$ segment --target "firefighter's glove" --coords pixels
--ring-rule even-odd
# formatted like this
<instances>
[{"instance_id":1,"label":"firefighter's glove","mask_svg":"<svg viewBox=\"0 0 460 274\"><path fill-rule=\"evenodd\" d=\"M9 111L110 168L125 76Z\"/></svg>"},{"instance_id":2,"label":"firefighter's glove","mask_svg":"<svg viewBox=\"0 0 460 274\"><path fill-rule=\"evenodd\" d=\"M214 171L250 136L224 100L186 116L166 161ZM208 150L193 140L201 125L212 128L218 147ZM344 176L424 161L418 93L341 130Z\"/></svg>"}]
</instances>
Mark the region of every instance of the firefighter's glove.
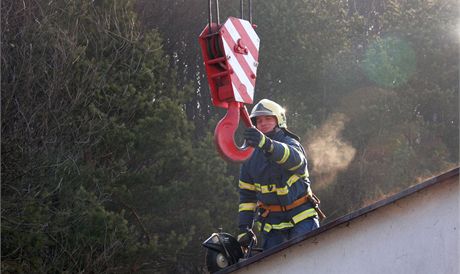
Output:
<instances>
[{"instance_id":1,"label":"firefighter's glove","mask_svg":"<svg viewBox=\"0 0 460 274\"><path fill-rule=\"evenodd\" d=\"M252 246L256 246L257 244L257 238L253 231L250 229L246 230L248 231L242 233L238 235L237 239L240 244L243 248L248 248L251 242L252 239L254 241Z\"/></svg>"},{"instance_id":2,"label":"firefighter's glove","mask_svg":"<svg viewBox=\"0 0 460 274\"><path fill-rule=\"evenodd\" d=\"M260 131L256 128L254 127L250 127L252 128L247 128L244 132L244 137L248 145L254 147L259 148L267 152L272 152L273 150L273 144L271 139L266 136Z\"/></svg>"}]
</instances>

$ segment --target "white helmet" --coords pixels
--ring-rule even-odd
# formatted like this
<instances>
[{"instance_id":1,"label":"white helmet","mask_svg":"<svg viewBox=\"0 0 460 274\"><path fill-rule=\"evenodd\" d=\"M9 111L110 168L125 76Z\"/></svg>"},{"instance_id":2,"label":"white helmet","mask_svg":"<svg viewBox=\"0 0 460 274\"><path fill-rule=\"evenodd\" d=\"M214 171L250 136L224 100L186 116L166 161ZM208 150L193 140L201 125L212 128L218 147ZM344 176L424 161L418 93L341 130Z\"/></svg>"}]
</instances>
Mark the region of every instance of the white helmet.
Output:
<instances>
[{"instance_id":1,"label":"white helmet","mask_svg":"<svg viewBox=\"0 0 460 274\"><path fill-rule=\"evenodd\" d=\"M287 128L285 109L275 102L268 99L262 99L255 105L251 112L250 117L254 125L255 123L256 125L255 117L262 116L275 116L277 119L277 123L280 128Z\"/></svg>"}]
</instances>

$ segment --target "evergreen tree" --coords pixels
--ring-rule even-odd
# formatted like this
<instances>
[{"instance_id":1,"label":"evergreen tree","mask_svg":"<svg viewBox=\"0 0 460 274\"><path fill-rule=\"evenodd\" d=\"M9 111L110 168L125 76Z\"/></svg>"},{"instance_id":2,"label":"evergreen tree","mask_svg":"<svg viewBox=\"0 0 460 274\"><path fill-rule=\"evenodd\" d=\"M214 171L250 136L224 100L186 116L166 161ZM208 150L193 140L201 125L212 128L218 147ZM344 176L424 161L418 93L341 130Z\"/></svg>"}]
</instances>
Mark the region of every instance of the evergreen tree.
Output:
<instances>
[{"instance_id":1,"label":"evergreen tree","mask_svg":"<svg viewBox=\"0 0 460 274\"><path fill-rule=\"evenodd\" d=\"M193 124L186 120L184 105L191 93L191 86L178 86L174 69L169 63L162 48L162 42L157 31L141 32L131 1L96 1L83 0L63 2L31 1L5 3L2 8L2 224L2 269L7 272L119 272L146 271L164 273L199 271L202 266L203 251L199 247L200 241L219 226L233 227L236 204L235 188L225 173L225 167L207 141L194 142L192 136Z\"/></svg>"}]
</instances>

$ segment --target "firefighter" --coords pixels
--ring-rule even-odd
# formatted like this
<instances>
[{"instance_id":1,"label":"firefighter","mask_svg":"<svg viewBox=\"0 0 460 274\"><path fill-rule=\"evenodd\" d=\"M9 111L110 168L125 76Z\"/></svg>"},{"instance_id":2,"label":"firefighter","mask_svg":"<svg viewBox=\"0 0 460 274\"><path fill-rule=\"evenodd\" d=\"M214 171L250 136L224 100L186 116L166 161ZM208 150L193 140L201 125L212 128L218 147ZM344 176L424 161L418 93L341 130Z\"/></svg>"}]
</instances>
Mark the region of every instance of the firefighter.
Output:
<instances>
[{"instance_id":1,"label":"firefighter","mask_svg":"<svg viewBox=\"0 0 460 274\"><path fill-rule=\"evenodd\" d=\"M319 227L317 207L311 198L312 197L305 153L298 137L287 129L285 110L278 104L265 98L255 105L251 112L250 117L255 127L245 129L244 137L247 144L255 148L251 157L241 165L239 184L239 231L238 240L243 247L247 247L253 235L251 228L256 208L259 212L256 222L262 234L264 251L285 241L306 233Z\"/></svg>"}]
</instances>

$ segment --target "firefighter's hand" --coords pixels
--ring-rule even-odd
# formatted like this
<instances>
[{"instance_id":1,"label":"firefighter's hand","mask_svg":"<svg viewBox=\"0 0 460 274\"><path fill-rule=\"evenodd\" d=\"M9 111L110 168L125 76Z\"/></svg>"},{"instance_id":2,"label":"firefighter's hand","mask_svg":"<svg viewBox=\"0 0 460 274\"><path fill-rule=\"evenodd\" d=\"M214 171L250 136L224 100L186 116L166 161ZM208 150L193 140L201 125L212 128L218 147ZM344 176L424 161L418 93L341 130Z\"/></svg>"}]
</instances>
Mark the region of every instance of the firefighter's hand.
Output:
<instances>
[{"instance_id":1,"label":"firefighter's hand","mask_svg":"<svg viewBox=\"0 0 460 274\"><path fill-rule=\"evenodd\" d=\"M254 127L250 127L252 128L247 128L244 132L244 137L248 145L254 147L260 148L265 151L270 152L272 147L272 140L266 136L256 128Z\"/></svg>"},{"instance_id":2,"label":"firefighter's hand","mask_svg":"<svg viewBox=\"0 0 460 274\"><path fill-rule=\"evenodd\" d=\"M238 241L243 248L248 248L252 238L254 241L253 247L257 245L257 238L253 231L249 229L247 231L242 233L238 235Z\"/></svg>"}]
</instances>

